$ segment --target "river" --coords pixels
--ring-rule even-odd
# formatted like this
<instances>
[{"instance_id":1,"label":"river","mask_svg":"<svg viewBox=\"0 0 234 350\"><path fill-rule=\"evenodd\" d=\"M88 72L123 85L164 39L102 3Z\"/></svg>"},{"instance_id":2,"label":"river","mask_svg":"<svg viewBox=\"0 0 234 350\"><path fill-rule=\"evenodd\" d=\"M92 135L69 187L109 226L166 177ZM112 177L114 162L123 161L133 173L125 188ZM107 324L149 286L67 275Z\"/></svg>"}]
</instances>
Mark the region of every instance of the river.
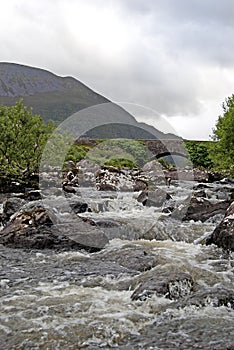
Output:
<instances>
[{"instance_id":1,"label":"river","mask_svg":"<svg viewBox=\"0 0 234 350\"><path fill-rule=\"evenodd\" d=\"M90 188L80 188L80 195L92 210L79 215L99 223L99 227L108 235L109 242L103 250L91 254L85 250L75 251L37 250L13 249L0 245L0 290L1 294L0 335L0 349L7 350L107 349L136 350L192 349L223 350L234 349L234 294L233 290L234 274L234 265L233 254L225 252L213 245L207 246L203 244L205 238L223 218L219 214L204 222L198 221L190 221L184 222L171 218L167 212L162 212L162 208L144 207L137 201L134 193L122 192L117 193L96 191ZM177 200L182 200L188 196L191 188L191 182L181 184L173 184L169 187L161 186ZM63 197L53 196L46 201L51 208L56 207L56 214L66 222L67 214L63 204ZM213 184L206 190L211 199L217 194L217 188L222 189L222 184ZM143 239L148 233L159 232L160 239Z\"/></svg>"}]
</instances>

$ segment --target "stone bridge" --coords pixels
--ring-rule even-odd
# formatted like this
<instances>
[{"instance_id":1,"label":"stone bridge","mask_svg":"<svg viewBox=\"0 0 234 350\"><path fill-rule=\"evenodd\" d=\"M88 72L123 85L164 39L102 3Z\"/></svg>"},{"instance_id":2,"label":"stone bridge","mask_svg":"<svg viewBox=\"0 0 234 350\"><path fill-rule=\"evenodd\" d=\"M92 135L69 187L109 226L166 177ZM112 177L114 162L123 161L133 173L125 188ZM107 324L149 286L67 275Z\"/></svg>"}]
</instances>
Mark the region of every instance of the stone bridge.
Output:
<instances>
[{"instance_id":1,"label":"stone bridge","mask_svg":"<svg viewBox=\"0 0 234 350\"><path fill-rule=\"evenodd\" d=\"M152 158L159 158L170 155L178 155L184 157L188 157L188 153L183 140L184 139L163 139L147 140L143 140L146 145L148 149L152 154Z\"/></svg>"},{"instance_id":2,"label":"stone bridge","mask_svg":"<svg viewBox=\"0 0 234 350\"><path fill-rule=\"evenodd\" d=\"M143 141L147 147L151 154L152 155L150 155L152 159L159 158L170 155L178 155L184 157L188 157L188 153L185 146L183 139L179 138L175 139L161 139L139 140L133 140L136 141ZM90 139L84 138L86 139L80 139L76 140L76 144L86 144L94 147L101 141L99 141L95 139Z\"/></svg>"}]
</instances>

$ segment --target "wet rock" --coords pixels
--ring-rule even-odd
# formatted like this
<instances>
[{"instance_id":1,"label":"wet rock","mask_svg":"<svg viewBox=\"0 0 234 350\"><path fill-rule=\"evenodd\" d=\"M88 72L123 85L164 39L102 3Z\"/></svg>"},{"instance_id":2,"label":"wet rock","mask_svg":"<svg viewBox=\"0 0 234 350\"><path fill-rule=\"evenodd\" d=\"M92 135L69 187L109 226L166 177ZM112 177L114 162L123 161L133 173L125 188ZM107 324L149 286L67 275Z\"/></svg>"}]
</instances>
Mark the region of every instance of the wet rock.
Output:
<instances>
[{"instance_id":1,"label":"wet rock","mask_svg":"<svg viewBox=\"0 0 234 350\"><path fill-rule=\"evenodd\" d=\"M222 174L218 172L208 172L208 182L212 182L210 183L214 182L219 181L223 179L223 174Z\"/></svg>"},{"instance_id":2,"label":"wet rock","mask_svg":"<svg viewBox=\"0 0 234 350\"><path fill-rule=\"evenodd\" d=\"M192 277L188 273L177 271L168 271L157 268L139 277L138 282L140 283L131 296L131 300L145 300L155 294L158 296L164 296L170 299L178 299L184 297L192 292L194 283Z\"/></svg>"},{"instance_id":3,"label":"wet rock","mask_svg":"<svg viewBox=\"0 0 234 350\"><path fill-rule=\"evenodd\" d=\"M145 206L151 207L152 206L157 207L161 207L165 202L166 201L172 198L167 192L161 189L158 188L153 191L142 191L139 195L137 199L137 201L141 203Z\"/></svg>"},{"instance_id":4,"label":"wet rock","mask_svg":"<svg viewBox=\"0 0 234 350\"><path fill-rule=\"evenodd\" d=\"M156 186L160 184L165 184L166 180L165 179L164 170L163 172L163 167L157 160L153 160L149 162L148 162L144 165L142 169L143 173L149 180L148 179L149 186L150 188L154 188L154 186Z\"/></svg>"},{"instance_id":5,"label":"wet rock","mask_svg":"<svg viewBox=\"0 0 234 350\"><path fill-rule=\"evenodd\" d=\"M102 259L109 262L114 262L130 270L143 272L151 269L157 265L158 261L157 257L151 251L146 248L128 244L128 245L124 246L119 250L110 251L102 253Z\"/></svg>"},{"instance_id":6,"label":"wet rock","mask_svg":"<svg viewBox=\"0 0 234 350\"><path fill-rule=\"evenodd\" d=\"M197 197L207 198L207 194L206 194L205 190L197 190L199 191L195 191L193 194L194 197L199 198Z\"/></svg>"},{"instance_id":7,"label":"wet rock","mask_svg":"<svg viewBox=\"0 0 234 350\"><path fill-rule=\"evenodd\" d=\"M164 172L165 176L165 177L169 177L173 180L189 181L208 182L208 177L209 179L208 173L209 172L198 169L194 168L196 169L187 168L189 169L184 168L184 169L169 170Z\"/></svg>"},{"instance_id":8,"label":"wet rock","mask_svg":"<svg viewBox=\"0 0 234 350\"><path fill-rule=\"evenodd\" d=\"M73 212L77 213L75 214L83 213L87 211L91 212L91 210L86 202L78 201L73 202L69 203L70 206Z\"/></svg>"},{"instance_id":9,"label":"wet rock","mask_svg":"<svg viewBox=\"0 0 234 350\"><path fill-rule=\"evenodd\" d=\"M108 239L103 232L88 224L83 222L80 218L76 218L73 222L59 223L57 218L51 210L43 208L33 208L33 209L21 212L15 215L5 228L0 232L0 243L13 248L48 249L85 249L91 252L100 250L108 243Z\"/></svg>"},{"instance_id":10,"label":"wet rock","mask_svg":"<svg viewBox=\"0 0 234 350\"><path fill-rule=\"evenodd\" d=\"M215 215L220 214L224 214L229 205L229 201L224 201L212 202L204 198L196 197L192 197L191 199L189 198L183 203L178 206L173 212L171 216L176 219L179 219L184 221L188 221L192 220L197 221L201 221L203 222L207 220Z\"/></svg>"},{"instance_id":11,"label":"wet rock","mask_svg":"<svg viewBox=\"0 0 234 350\"><path fill-rule=\"evenodd\" d=\"M16 248L31 248L33 247L38 248L45 248L50 247L52 242L52 238L50 234L42 234L42 228L47 227L52 225L53 223L50 217L44 208L37 208L32 210L20 212L14 216L12 220L8 224L2 231L0 235L0 242L1 244Z\"/></svg>"},{"instance_id":12,"label":"wet rock","mask_svg":"<svg viewBox=\"0 0 234 350\"><path fill-rule=\"evenodd\" d=\"M234 202L232 202L232 203L227 210L223 219L220 224L216 227L211 236L207 239L206 244L208 245L213 243L220 247L224 248L225 250L234 251Z\"/></svg>"},{"instance_id":13,"label":"wet rock","mask_svg":"<svg viewBox=\"0 0 234 350\"><path fill-rule=\"evenodd\" d=\"M82 218L83 221L88 223L94 226L96 226L104 228L112 228L119 227L120 225L119 223L113 220L103 219L99 219L95 220L90 218Z\"/></svg>"},{"instance_id":14,"label":"wet rock","mask_svg":"<svg viewBox=\"0 0 234 350\"><path fill-rule=\"evenodd\" d=\"M78 179L79 185L85 187L94 187L96 184L96 173L100 170L100 166L97 164L86 159L83 159L77 163L76 166L76 167L78 171L77 175Z\"/></svg>"},{"instance_id":15,"label":"wet rock","mask_svg":"<svg viewBox=\"0 0 234 350\"><path fill-rule=\"evenodd\" d=\"M216 286L202 290L197 291L187 297L183 300L180 301L174 306L179 307L185 307L191 305L193 305L199 307L207 307L205 306L219 307L223 306L228 307L234 309L234 300L233 287L231 286L227 286L221 285L223 286Z\"/></svg>"},{"instance_id":16,"label":"wet rock","mask_svg":"<svg viewBox=\"0 0 234 350\"><path fill-rule=\"evenodd\" d=\"M75 194L77 192L75 188L71 185L67 183L64 183L62 186L63 191L67 193L70 193Z\"/></svg>"},{"instance_id":17,"label":"wet rock","mask_svg":"<svg viewBox=\"0 0 234 350\"><path fill-rule=\"evenodd\" d=\"M109 167L105 166L97 172L96 177L96 186L98 190L107 191L135 191L146 190L148 187L148 178L138 169L119 169L115 167L111 166Z\"/></svg>"},{"instance_id":18,"label":"wet rock","mask_svg":"<svg viewBox=\"0 0 234 350\"><path fill-rule=\"evenodd\" d=\"M107 237L103 231L89 224L84 222L81 218L78 218L73 222L66 223L55 225L52 228L54 233L58 233L69 240L71 246L75 248L84 249L90 252L98 251L104 248L109 241Z\"/></svg>"},{"instance_id":19,"label":"wet rock","mask_svg":"<svg viewBox=\"0 0 234 350\"><path fill-rule=\"evenodd\" d=\"M234 200L234 189L233 187L223 186L215 190L215 195L217 199L224 200Z\"/></svg>"},{"instance_id":20,"label":"wet rock","mask_svg":"<svg viewBox=\"0 0 234 350\"><path fill-rule=\"evenodd\" d=\"M8 220L9 222L10 217L18 211L26 203L25 199L12 197L12 198L7 199L3 204L3 208L2 219L3 223L6 223Z\"/></svg>"},{"instance_id":21,"label":"wet rock","mask_svg":"<svg viewBox=\"0 0 234 350\"><path fill-rule=\"evenodd\" d=\"M148 187L148 182L144 179L137 178L134 182L133 189L133 191L137 192L139 191L143 191L147 189Z\"/></svg>"},{"instance_id":22,"label":"wet rock","mask_svg":"<svg viewBox=\"0 0 234 350\"><path fill-rule=\"evenodd\" d=\"M105 191L115 191L119 190L124 191L133 191L134 183L132 178L130 174L112 166L108 167L102 167L102 169L101 170L97 172L96 179L96 186L98 190Z\"/></svg>"}]
</instances>

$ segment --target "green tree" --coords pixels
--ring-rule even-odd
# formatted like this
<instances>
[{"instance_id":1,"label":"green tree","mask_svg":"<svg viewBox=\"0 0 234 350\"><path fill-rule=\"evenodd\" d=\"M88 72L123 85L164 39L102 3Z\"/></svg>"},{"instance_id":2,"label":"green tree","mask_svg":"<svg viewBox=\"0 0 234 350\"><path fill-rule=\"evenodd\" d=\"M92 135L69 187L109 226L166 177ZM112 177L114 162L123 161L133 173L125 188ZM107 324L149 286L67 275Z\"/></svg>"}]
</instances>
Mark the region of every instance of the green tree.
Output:
<instances>
[{"instance_id":1,"label":"green tree","mask_svg":"<svg viewBox=\"0 0 234 350\"><path fill-rule=\"evenodd\" d=\"M204 141L203 142L199 141L185 141L185 144L187 149L189 153L190 158L194 167L209 169L213 167L213 163L210 156L210 149L212 142Z\"/></svg>"},{"instance_id":2,"label":"green tree","mask_svg":"<svg viewBox=\"0 0 234 350\"><path fill-rule=\"evenodd\" d=\"M42 121L41 117L37 115L33 115L32 110L25 107L21 99L16 105L11 107L0 105L0 167L1 177L7 177L13 179L23 180L28 178L33 173L38 171L40 161L43 149L54 127L52 123L46 124Z\"/></svg>"},{"instance_id":3,"label":"green tree","mask_svg":"<svg viewBox=\"0 0 234 350\"><path fill-rule=\"evenodd\" d=\"M214 163L217 169L222 170L229 170L232 175L234 174L234 95L227 98L223 104L223 115L219 116L215 127L213 130L213 140L215 141L211 152L211 156Z\"/></svg>"}]
</instances>

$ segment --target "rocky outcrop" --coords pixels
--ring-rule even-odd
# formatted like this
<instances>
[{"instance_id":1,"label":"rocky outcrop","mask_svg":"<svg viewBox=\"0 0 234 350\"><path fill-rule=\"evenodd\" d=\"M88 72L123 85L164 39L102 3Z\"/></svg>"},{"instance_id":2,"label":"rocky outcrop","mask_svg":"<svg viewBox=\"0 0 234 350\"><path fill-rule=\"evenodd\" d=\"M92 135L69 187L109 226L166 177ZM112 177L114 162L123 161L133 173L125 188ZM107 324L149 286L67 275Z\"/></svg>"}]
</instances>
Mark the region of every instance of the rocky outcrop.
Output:
<instances>
[{"instance_id":1,"label":"rocky outcrop","mask_svg":"<svg viewBox=\"0 0 234 350\"><path fill-rule=\"evenodd\" d=\"M163 167L157 160L153 160L149 162L148 162L143 166L142 170L144 174L149 180L148 179L149 184L149 188L152 189L156 186L160 184L164 185L166 182L166 180Z\"/></svg>"},{"instance_id":2,"label":"rocky outcrop","mask_svg":"<svg viewBox=\"0 0 234 350\"><path fill-rule=\"evenodd\" d=\"M159 269L158 272L156 268L156 270L152 270L145 274L140 276L139 281L140 283L131 296L131 300L145 300L155 294L158 296L164 296L170 299L178 299L184 297L192 292L194 283L192 277L188 273L177 271L167 271Z\"/></svg>"},{"instance_id":3,"label":"rocky outcrop","mask_svg":"<svg viewBox=\"0 0 234 350\"><path fill-rule=\"evenodd\" d=\"M150 270L157 265L158 261L156 256L148 249L140 246L138 247L128 244L119 250L109 251L102 254L102 259L109 262L114 262L124 267L134 271L141 272L145 271Z\"/></svg>"},{"instance_id":4,"label":"rocky outcrop","mask_svg":"<svg viewBox=\"0 0 234 350\"><path fill-rule=\"evenodd\" d=\"M229 251L234 251L234 202L232 202L232 203L227 210L225 215L223 219L220 224L216 227L211 236L207 239L206 243L207 245L212 244L212 243L217 245L217 246Z\"/></svg>"},{"instance_id":5,"label":"rocky outcrop","mask_svg":"<svg viewBox=\"0 0 234 350\"><path fill-rule=\"evenodd\" d=\"M229 201L224 201L212 202L204 198L198 197L192 197L191 199L189 198L183 203L181 204L173 211L171 216L176 219L179 219L184 221L188 221L192 220L197 221L201 221L203 222L207 220L215 215L220 214L224 214L229 205Z\"/></svg>"},{"instance_id":6,"label":"rocky outcrop","mask_svg":"<svg viewBox=\"0 0 234 350\"><path fill-rule=\"evenodd\" d=\"M26 202L24 199L15 197L11 197L13 198L9 198L3 203L3 207L2 220L3 224L4 224L11 219L9 218L18 211L20 210L20 209Z\"/></svg>"},{"instance_id":7,"label":"rocky outcrop","mask_svg":"<svg viewBox=\"0 0 234 350\"><path fill-rule=\"evenodd\" d=\"M103 166L96 174L96 186L98 190L105 191L138 191L147 189L148 185L148 179L143 175L141 171L137 170L131 170L119 169L115 167L111 166Z\"/></svg>"},{"instance_id":8,"label":"rocky outcrop","mask_svg":"<svg viewBox=\"0 0 234 350\"><path fill-rule=\"evenodd\" d=\"M40 207L35 207L35 208L16 213L0 234L0 243L9 247L15 248L38 249L84 249L91 252L98 251L103 248L108 242L106 235L100 230L88 224L83 222L80 218L76 217L73 222L60 223L54 213L50 210Z\"/></svg>"},{"instance_id":9,"label":"rocky outcrop","mask_svg":"<svg viewBox=\"0 0 234 350\"><path fill-rule=\"evenodd\" d=\"M157 188L153 191L142 191L137 198L137 201L141 203L145 206L149 207L153 206L154 207L160 207L168 200L173 198L166 192L163 189Z\"/></svg>"}]
</instances>

